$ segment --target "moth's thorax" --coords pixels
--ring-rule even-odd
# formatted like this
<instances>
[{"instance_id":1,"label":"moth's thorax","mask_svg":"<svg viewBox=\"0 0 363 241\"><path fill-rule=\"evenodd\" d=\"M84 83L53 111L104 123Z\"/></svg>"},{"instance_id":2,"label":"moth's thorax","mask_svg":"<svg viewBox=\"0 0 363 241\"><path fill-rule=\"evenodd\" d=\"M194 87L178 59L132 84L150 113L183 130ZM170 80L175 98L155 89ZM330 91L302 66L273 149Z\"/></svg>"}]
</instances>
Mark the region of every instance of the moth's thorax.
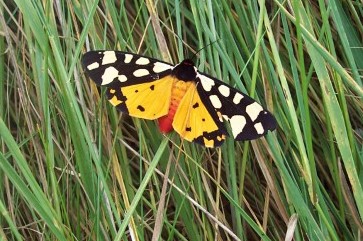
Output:
<instances>
[{"instance_id":1,"label":"moth's thorax","mask_svg":"<svg viewBox=\"0 0 363 241\"><path fill-rule=\"evenodd\" d=\"M196 77L197 73L197 70L195 66L193 61L189 59L186 59L174 67L172 71L172 75L176 77L177 79L185 81L194 81Z\"/></svg>"},{"instance_id":2,"label":"moth's thorax","mask_svg":"<svg viewBox=\"0 0 363 241\"><path fill-rule=\"evenodd\" d=\"M167 115L162 117L158 119L159 127L160 131L164 133L167 133L173 130L172 124L173 122L174 116L178 107L180 102L192 83L193 82L174 79L174 81L172 89L169 111Z\"/></svg>"}]
</instances>

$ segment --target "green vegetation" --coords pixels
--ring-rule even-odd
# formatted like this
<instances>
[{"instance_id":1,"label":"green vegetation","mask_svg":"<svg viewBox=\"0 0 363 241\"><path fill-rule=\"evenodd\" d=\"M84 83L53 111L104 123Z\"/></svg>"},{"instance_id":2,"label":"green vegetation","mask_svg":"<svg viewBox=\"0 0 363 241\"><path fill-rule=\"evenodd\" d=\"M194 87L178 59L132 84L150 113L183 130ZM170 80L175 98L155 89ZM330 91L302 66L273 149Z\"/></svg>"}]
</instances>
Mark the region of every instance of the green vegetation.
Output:
<instances>
[{"instance_id":1,"label":"green vegetation","mask_svg":"<svg viewBox=\"0 0 363 241\"><path fill-rule=\"evenodd\" d=\"M363 58L363 5L361 1L278 1L220 1L216 0L192 1L115 1L111 0L97 1L48 1L0 0L0 181L0 240L196 240L297 240L347 240L362 240L363 230L363 84L362 80ZM176 63L202 49L196 59L199 68L252 96L276 116L280 128L264 138L249 142L236 142L230 137L221 148L209 149L182 141L177 134L161 135L155 122L132 118L120 113L107 102L104 94L84 74L79 60L86 50L104 49L128 51Z\"/></svg>"}]
</instances>

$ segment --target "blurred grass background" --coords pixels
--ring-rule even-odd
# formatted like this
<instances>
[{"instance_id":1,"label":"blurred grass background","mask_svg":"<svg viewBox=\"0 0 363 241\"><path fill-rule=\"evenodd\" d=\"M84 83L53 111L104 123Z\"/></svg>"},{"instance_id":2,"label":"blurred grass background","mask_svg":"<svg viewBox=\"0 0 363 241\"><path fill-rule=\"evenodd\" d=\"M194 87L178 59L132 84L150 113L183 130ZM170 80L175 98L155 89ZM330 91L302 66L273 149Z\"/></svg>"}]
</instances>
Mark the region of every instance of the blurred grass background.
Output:
<instances>
[{"instance_id":1,"label":"blurred grass background","mask_svg":"<svg viewBox=\"0 0 363 241\"><path fill-rule=\"evenodd\" d=\"M304 1L300 0L282 1L220 1L214 0L168 1L111 1L62 0L46 1L0 0L0 180L0 240L293 240L362 240L363 200L363 124L362 77L363 61L363 3L359 1ZM209 149L190 143L182 142L177 134L162 136L154 122L127 117L116 111L103 97L103 93L85 76L80 63L81 54L89 50L103 49L128 51L176 63L202 49L196 58L198 68L251 95L274 114L280 127L265 138L249 142L235 142L230 137L220 149Z\"/></svg>"}]
</instances>

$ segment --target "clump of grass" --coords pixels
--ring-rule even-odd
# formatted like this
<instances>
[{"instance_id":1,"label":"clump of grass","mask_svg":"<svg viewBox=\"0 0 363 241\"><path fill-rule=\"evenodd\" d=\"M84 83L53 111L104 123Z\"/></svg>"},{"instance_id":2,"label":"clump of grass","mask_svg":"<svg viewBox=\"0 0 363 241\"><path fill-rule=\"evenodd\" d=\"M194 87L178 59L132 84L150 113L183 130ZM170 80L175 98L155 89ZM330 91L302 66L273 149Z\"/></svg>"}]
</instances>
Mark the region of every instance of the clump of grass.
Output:
<instances>
[{"instance_id":1,"label":"clump of grass","mask_svg":"<svg viewBox=\"0 0 363 241\"><path fill-rule=\"evenodd\" d=\"M363 66L361 37L363 33L361 3L330 1L304 1L280 2L250 1L244 4L231 1L135 1L131 3L108 1L71 1L41 2L16 0L12 2L0 2L0 170L3 185L0 189L0 236L5 240L285 240L361 240L363 205L362 174L362 101L363 91L361 77ZM220 149L209 149L181 141L177 134L162 136L154 122L130 118L119 113L106 102L104 96L84 74L80 64L80 57L86 50L105 49L129 51L177 63L202 48L196 61L200 69L251 95L276 116L280 128L260 140L248 142L234 142L230 137Z\"/></svg>"}]
</instances>

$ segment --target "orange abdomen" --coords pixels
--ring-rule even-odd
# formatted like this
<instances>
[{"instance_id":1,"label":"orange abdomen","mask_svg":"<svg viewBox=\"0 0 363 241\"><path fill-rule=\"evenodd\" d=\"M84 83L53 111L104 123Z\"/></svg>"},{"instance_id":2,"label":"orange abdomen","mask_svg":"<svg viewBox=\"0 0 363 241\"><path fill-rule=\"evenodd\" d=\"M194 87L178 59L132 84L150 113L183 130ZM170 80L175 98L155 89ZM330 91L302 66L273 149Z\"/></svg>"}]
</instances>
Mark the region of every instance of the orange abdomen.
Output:
<instances>
[{"instance_id":1,"label":"orange abdomen","mask_svg":"<svg viewBox=\"0 0 363 241\"><path fill-rule=\"evenodd\" d=\"M187 82L179 80L174 80L171 97L170 103L169 110L168 114L159 118L158 120L159 128L162 133L167 133L173 130L172 124L173 122L174 116L181 100L188 89L192 82Z\"/></svg>"}]
</instances>

